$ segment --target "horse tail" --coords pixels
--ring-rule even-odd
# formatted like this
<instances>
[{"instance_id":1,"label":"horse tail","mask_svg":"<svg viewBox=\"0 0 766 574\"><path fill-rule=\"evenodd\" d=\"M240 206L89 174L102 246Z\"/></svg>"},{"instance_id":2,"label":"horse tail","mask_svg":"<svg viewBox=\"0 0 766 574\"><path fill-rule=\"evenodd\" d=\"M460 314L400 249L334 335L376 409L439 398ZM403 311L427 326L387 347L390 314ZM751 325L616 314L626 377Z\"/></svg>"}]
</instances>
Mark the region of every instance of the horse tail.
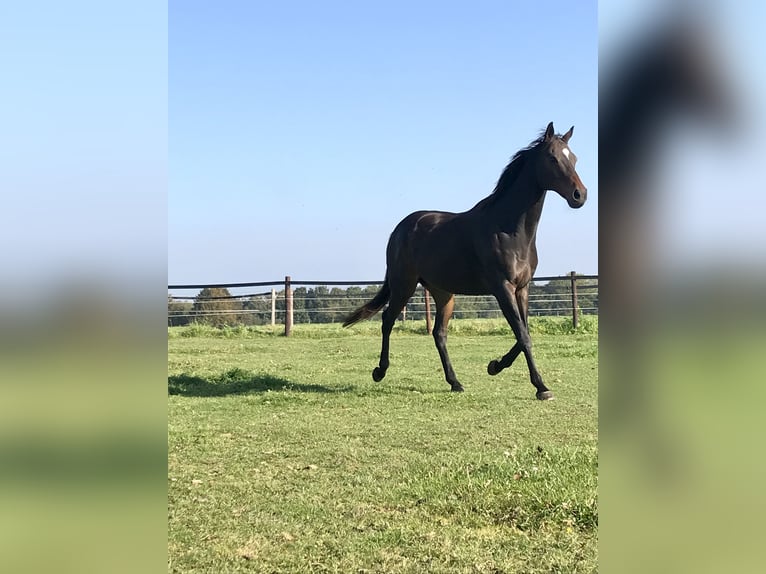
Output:
<instances>
[{"instance_id":1,"label":"horse tail","mask_svg":"<svg viewBox=\"0 0 766 574\"><path fill-rule=\"evenodd\" d=\"M348 327L362 320L367 319L375 315L390 299L391 292L387 274L385 280L380 289L373 299L364 305L358 308L351 314L347 317L343 323L343 327Z\"/></svg>"}]
</instances>

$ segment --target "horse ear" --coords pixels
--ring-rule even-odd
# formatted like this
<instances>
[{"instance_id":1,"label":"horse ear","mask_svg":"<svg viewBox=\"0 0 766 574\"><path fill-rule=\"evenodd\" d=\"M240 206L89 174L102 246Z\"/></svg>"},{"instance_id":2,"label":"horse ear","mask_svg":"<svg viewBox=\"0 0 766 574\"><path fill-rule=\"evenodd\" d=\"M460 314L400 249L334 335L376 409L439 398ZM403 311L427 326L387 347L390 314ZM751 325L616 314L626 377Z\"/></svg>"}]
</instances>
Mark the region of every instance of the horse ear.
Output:
<instances>
[{"instance_id":1,"label":"horse ear","mask_svg":"<svg viewBox=\"0 0 766 574\"><path fill-rule=\"evenodd\" d=\"M572 126L567 133L563 135L562 138L565 143L569 143L568 142L572 135L573 134L574 126Z\"/></svg>"},{"instance_id":2,"label":"horse ear","mask_svg":"<svg viewBox=\"0 0 766 574\"><path fill-rule=\"evenodd\" d=\"M550 122L547 127L544 136L545 141L550 141L552 138L554 134L554 129L553 122Z\"/></svg>"}]
</instances>

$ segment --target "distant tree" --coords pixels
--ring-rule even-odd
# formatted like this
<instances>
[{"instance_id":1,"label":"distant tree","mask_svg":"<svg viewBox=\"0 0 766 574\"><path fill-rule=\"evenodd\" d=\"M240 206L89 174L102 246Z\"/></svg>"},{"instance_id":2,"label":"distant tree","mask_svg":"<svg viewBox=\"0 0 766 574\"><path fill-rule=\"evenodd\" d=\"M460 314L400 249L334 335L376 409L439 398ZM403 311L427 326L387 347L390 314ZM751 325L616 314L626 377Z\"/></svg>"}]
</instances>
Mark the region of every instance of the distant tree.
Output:
<instances>
[{"instance_id":1,"label":"distant tree","mask_svg":"<svg viewBox=\"0 0 766 574\"><path fill-rule=\"evenodd\" d=\"M307 305L308 291L306 287L300 286L302 287L293 288L293 322L296 324L313 322L307 311Z\"/></svg>"},{"instance_id":2,"label":"distant tree","mask_svg":"<svg viewBox=\"0 0 766 574\"><path fill-rule=\"evenodd\" d=\"M193 303L187 301L175 300L172 296L168 296L168 326L180 326L189 324L192 318L191 316Z\"/></svg>"},{"instance_id":3,"label":"distant tree","mask_svg":"<svg viewBox=\"0 0 766 574\"><path fill-rule=\"evenodd\" d=\"M332 311L329 311L329 316L330 322L342 322L349 313L353 310L351 306L347 304L347 297L346 290L334 286L330 291L331 303Z\"/></svg>"},{"instance_id":4,"label":"distant tree","mask_svg":"<svg viewBox=\"0 0 766 574\"><path fill-rule=\"evenodd\" d=\"M584 314L598 314L598 305L599 301L598 292L598 279L579 279L577 283L578 295L578 305Z\"/></svg>"},{"instance_id":5,"label":"distant tree","mask_svg":"<svg viewBox=\"0 0 766 574\"><path fill-rule=\"evenodd\" d=\"M306 309L309 315L310 322L321 323L328 323L333 322L335 313L330 310L335 306L329 289L325 286L318 286L308 290L306 304Z\"/></svg>"},{"instance_id":6,"label":"distant tree","mask_svg":"<svg viewBox=\"0 0 766 574\"><path fill-rule=\"evenodd\" d=\"M251 312L240 315L240 324L247 325L260 325L269 324L271 320L271 295L249 297L242 301L242 309Z\"/></svg>"},{"instance_id":7,"label":"distant tree","mask_svg":"<svg viewBox=\"0 0 766 574\"><path fill-rule=\"evenodd\" d=\"M237 299L227 299L222 297L231 297L230 292L225 288L205 288L196 296L193 306L194 319L199 322L218 327L227 326L232 326L240 323L240 314L235 312L242 310L242 305Z\"/></svg>"}]
</instances>

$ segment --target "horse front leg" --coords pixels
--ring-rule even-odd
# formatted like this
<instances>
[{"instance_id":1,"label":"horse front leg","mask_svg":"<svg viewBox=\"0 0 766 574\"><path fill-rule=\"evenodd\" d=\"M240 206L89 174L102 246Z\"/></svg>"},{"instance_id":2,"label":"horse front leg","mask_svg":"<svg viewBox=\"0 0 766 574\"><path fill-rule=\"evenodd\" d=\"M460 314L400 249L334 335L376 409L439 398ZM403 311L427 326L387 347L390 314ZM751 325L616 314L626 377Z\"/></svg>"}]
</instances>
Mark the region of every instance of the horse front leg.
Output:
<instances>
[{"instance_id":1,"label":"horse front leg","mask_svg":"<svg viewBox=\"0 0 766 574\"><path fill-rule=\"evenodd\" d=\"M510 282L504 281L501 287L496 291L495 296L504 315L515 335L517 342L514 346L497 364L497 367L508 361L512 362L522 351L525 355L530 375L530 381L537 391L535 396L540 400L548 400L553 398L553 393L545 385L535 363L532 351L532 346L526 322L526 308L520 309L516 288ZM492 363L488 367L489 373Z\"/></svg>"},{"instance_id":2,"label":"horse front leg","mask_svg":"<svg viewBox=\"0 0 766 574\"><path fill-rule=\"evenodd\" d=\"M493 359L488 363L487 370L488 374L493 376L498 374L503 370L511 366L515 360L522 351L522 346L518 341L510 350L508 353L498 360Z\"/></svg>"},{"instance_id":3,"label":"horse front leg","mask_svg":"<svg viewBox=\"0 0 766 574\"><path fill-rule=\"evenodd\" d=\"M498 360L491 360L487 367L488 374L492 376L499 374L503 370L510 367L518 356L523 350L522 345L518 342L512 347L508 353ZM516 289L515 296L520 316L524 325L528 329L528 285L524 287Z\"/></svg>"}]
</instances>

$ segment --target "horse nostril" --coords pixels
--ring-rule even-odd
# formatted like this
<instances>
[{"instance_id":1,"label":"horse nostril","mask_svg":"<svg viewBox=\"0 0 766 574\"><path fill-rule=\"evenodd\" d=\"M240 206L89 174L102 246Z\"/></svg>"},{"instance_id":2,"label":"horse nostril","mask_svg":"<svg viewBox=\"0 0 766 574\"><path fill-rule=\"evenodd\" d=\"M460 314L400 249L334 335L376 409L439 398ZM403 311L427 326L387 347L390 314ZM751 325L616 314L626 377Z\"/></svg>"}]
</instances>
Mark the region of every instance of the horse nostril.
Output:
<instances>
[{"instance_id":1,"label":"horse nostril","mask_svg":"<svg viewBox=\"0 0 766 574\"><path fill-rule=\"evenodd\" d=\"M578 201L582 198L581 193L580 194L579 190L575 190L573 194L574 199Z\"/></svg>"}]
</instances>

